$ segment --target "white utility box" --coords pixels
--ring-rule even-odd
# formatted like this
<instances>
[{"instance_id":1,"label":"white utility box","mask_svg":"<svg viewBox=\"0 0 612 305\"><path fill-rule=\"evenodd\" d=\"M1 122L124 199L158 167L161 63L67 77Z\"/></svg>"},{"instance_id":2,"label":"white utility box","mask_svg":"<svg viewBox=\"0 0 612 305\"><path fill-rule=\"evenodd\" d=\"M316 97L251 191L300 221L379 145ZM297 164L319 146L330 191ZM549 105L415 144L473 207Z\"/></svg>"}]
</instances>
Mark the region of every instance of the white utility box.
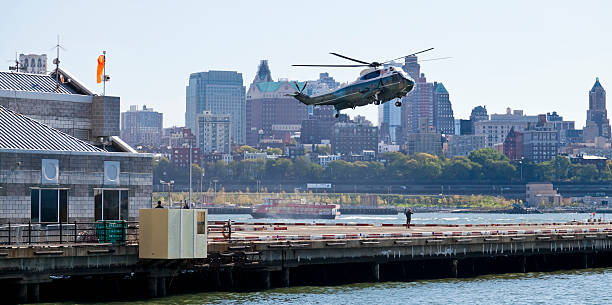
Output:
<instances>
[{"instance_id":1,"label":"white utility box","mask_svg":"<svg viewBox=\"0 0 612 305\"><path fill-rule=\"evenodd\" d=\"M207 258L207 210L201 209L162 209L152 208L152 209L139 209L139 257L149 259L174 259Z\"/></svg>"}]
</instances>

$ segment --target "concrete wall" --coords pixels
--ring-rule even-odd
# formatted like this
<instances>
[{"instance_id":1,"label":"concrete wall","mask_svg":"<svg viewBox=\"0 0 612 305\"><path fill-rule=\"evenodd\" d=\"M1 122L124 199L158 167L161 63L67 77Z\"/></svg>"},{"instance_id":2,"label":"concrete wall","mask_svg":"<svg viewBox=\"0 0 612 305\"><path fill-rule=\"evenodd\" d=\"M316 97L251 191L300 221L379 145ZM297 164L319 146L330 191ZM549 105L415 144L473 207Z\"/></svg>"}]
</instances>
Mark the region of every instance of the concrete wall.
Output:
<instances>
[{"instance_id":1,"label":"concrete wall","mask_svg":"<svg viewBox=\"0 0 612 305\"><path fill-rule=\"evenodd\" d=\"M128 189L129 203L129 220L137 220L139 208L151 207L152 177L152 159L150 155L119 153L86 153L19 151L0 151L0 222L30 222L31 194L31 187L68 188L68 215L69 221L94 221L94 188L117 188ZM59 180L57 185L41 185L41 169L42 159L57 159L59 163ZM120 161L120 184L111 186L104 185L104 161Z\"/></svg>"}]
</instances>

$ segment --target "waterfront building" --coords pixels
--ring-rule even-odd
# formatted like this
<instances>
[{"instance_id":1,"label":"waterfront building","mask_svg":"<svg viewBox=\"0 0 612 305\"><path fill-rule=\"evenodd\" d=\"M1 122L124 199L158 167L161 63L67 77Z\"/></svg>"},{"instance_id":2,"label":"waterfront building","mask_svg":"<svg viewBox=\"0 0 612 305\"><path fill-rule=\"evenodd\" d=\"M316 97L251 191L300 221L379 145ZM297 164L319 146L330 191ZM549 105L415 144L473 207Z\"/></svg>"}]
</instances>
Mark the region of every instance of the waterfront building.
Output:
<instances>
[{"instance_id":1,"label":"waterfront building","mask_svg":"<svg viewBox=\"0 0 612 305\"><path fill-rule=\"evenodd\" d=\"M101 220L137 220L139 208L151 208L152 184L152 155L138 153L116 136L111 136L107 146L98 147L69 135L29 117L0 106L0 140L0 222L22 223L37 222L55 223L90 222Z\"/></svg>"},{"instance_id":2,"label":"waterfront building","mask_svg":"<svg viewBox=\"0 0 612 305\"><path fill-rule=\"evenodd\" d=\"M214 153L230 153L231 149L231 134L230 136L231 128L231 114L214 114L210 111L204 111L203 113L198 115L196 129L196 144L200 149L203 154Z\"/></svg>"},{"instance_id":3,"label":"waterfront building","mask_svg":"<svg viewBox=\"0 0 612 305\"><path fill-rule=\"evenodd\" d=\"M434 82L433 89L433 123L436 131L443 134L450 135L456 134L455 133L454 117L451 103L449 98L449 94L445 87L440 83Z\"/></svg>"},{"instance_id":4,"label":"waterfront building","mask_svg":"<svg viewBox=\"0 0 612 305\"><path fill-rule=\"evenodd\" d=\"M471 152L485 147L485 137L481 135L471 135L451 135L446 137L447 140L446 145L447 149L446 152L446 156L450 158L458 156L467 156Z\"/></svg>"},{"instance_id":5,"label":"waterfront building","mask_svg":"<svg viewBox=\"0 0 612 305\"><path fill-rule=\"evenodd\" d=\"M50 74L33 74L17 72L0 72L0 105L6 108L25 115L39 122L94 145L107 145L111 136L120 136L120 97L102 96L96 94L73 76L60 68L58 72L54 71Z\"/></svg>"},{"instance_id":6,"label":"waterfront building","mask_svg":"<svg viewBox=\"0 0 612 305\"><path fill-rule=\"evenodd\" d=\"M596 137L610 138L611 127L607 117L606 100L606 92L600 83L597 76L595 83L589 93L589 108L587 111L587 116L586 125L584 129L584 137L587 142L593 142Z\"/></svg>"},{"instance_id":7,"label":"waterfront building","mask_svg":"<svg viewBox=\"0 0 612 305\"><path fill-rule=\"evenodd\" d=\"M161 143L161 138L163 127L163 114L145 106L140 109L135 105L131 105L129 111L121 113L121 137L125 142L134 147L141 146L158 147Z\"/></svg>"},{"instance_id":8,"label":"waterfront building","mask_svg":"<svg viewBox=\"0 0 612 305\"><path fill-rule=\"evenodd\" d=\"M270 72L267 61L263 60L260 64L254 80L250 86L247 94L246 109L246 143L251 146L255 147L259 147L262 140L269 139L279 139L287 143L290 142L291 136L300 131L302 121L307 119L308 111L307 106L287 94L292 94L298 89L294 83L287 80L273 81ZM303 82L298 85L303 87Z\"/></svg>"},{"instance_id":9,"label":"waterfront building","mask_svg":"<svg viewBox=\"0 0 612 305\"><path fill-rule=\"evenodd\" d=\"M557 205L561 203L562 197L553 187L552 183L536 183L532 182L526 184L526 203L530 206L535 207L544 204L553 204Z\"/></svg>"},{"instance_id":10,"label":"waterfront building","mask_svg":"<svg viewBox=\"0 0 612 305\"><path fill-rule=\"evenodd\" d=\"M47 54L20 54L18 62L19 62L19 72L22 72L36 74L42 74L47 75Z\"/></svg>"},{"instance_id":11,"label":"waterfront building","mask_svg":"<svg viewBox=\"0 0 612 305\"><path fill-rule=\"evenodd\" d=\"M209 71L207 72L191 73L189 80L189 84L186 88L186 102L185 125L193 131L196 129L196 122L198 115L205 111L209 111L213 114L229 114L231 117L231 142L237 144L245 144L245 122L246 118L245 101L245 89L243 82L242 74L234 71Z\"/></svg>"}]
</instances>

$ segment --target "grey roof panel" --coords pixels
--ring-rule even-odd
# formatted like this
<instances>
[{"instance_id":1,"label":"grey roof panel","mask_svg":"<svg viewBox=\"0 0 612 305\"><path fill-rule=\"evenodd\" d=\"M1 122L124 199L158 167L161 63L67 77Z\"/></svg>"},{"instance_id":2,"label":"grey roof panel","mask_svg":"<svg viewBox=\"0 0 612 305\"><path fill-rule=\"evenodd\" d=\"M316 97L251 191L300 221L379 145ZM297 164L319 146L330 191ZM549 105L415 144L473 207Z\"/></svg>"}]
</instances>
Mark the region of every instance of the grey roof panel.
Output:
<instances>
[{"instance_id":1,"label":"grey roof panel","mask_svg":"<svg viewBox=\"0 0 612 305\"><path fill-rule=\"evenodd\" d=\"M89 152L102 152L106 151L95 146L64 133L21 114L12 111L0 106L0 149L46 150L49 151L66 151Z\"/></svg>"},{"instance_id":2,"label":"grey roof panel","mask_svg":"<svg viewBox=\"0 0 612 305\"><path fill-rule=\"evenodd\" d=\"M49 75L41 74L36 74L13 72L0 72L0 90L10 90L36 92L54 93L65 94L76 94L75 90L66 84L59 82L59 88L57 80Z\"/></svg>"}]
</instances>

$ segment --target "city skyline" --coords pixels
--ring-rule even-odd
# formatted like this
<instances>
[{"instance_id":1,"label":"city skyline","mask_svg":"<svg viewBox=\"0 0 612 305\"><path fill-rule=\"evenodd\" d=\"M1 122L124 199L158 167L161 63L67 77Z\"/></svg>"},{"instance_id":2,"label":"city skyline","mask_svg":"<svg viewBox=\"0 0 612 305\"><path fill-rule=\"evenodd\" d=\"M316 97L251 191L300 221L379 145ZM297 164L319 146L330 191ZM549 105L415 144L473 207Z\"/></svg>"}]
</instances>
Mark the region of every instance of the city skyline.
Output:
<instances>
[{"instance_id":1,"label":"city skyline","mask_svg":"<svg viewBox=\"0 0 612 305\"><path fill-rule=\"evenodd\" d=\"M121 110L125 112L133 104L146 104L164 113L164 127L184 124L184 109L177 110L175 106L185 100L185 88L191 73L214 70L238 71L247 80L253 79L258 61L268 59L276 79L304 80L317 79L318 73L327 72L340 82L353 81L360 69L310 69L289 67L294 63L337 63L336 59L326 53L335 51L366 60L386 60L428 47L436 48L428 57L453 56L447 60L424 63L422 69L429 78L442 82L453 97L453 108L456 118L467 118L474 105L486 105L490 113L503 113L506 107L522 109L533 115L555 110L582 128L585 124L589 90L597 76L605 89L612 79L612 62L607 55L612 45L599 37L606 37L612 25L606 14L610 3L600 2L594 6L567 2L531 3L526 11L525 5L507 4L492 4L484 2L432 4L428 3L394 4L396 11L416 12L404 18L388 17L397 27L397 31L381 31L370 22L362 22L372 15L360 9L363 5L348 7L339 3L316 2L301 9L297 16L292 4L280 2L271 3L264 8L249 2L164 4L107 2L102 8L93 4L67 1L39 3L33 11L27 3L2 4L6 11L28 11L30 15L26 24L18 14L8 14L0 23L0 32L5 39L0 49L0 59L5 61L5 71L16 53L47 54L49 71L55 54L54 46L58 35L66 51L61 51L61 66L76 75L95 92L101 92L101 85L96 85L94 77L95 59L105 49L108 53L107 71L112 80L107 85L107 95L122 96ZM377 122L377 106L370 105L347 113L352 116L363 115L373 122ZM237 20L245 20L256 26L259 35L250 35L242 26L231 24ZM130 13L144 9L149 13L142 16ZM404 32L407 39L398 39L397 32ZM113 20L100 23L91 20ZM214 25L225 25L213 31ZM518 15L522 22L513 22ZM346 14L336 14L341 9Z\"/></svg>"}]
</instances>

